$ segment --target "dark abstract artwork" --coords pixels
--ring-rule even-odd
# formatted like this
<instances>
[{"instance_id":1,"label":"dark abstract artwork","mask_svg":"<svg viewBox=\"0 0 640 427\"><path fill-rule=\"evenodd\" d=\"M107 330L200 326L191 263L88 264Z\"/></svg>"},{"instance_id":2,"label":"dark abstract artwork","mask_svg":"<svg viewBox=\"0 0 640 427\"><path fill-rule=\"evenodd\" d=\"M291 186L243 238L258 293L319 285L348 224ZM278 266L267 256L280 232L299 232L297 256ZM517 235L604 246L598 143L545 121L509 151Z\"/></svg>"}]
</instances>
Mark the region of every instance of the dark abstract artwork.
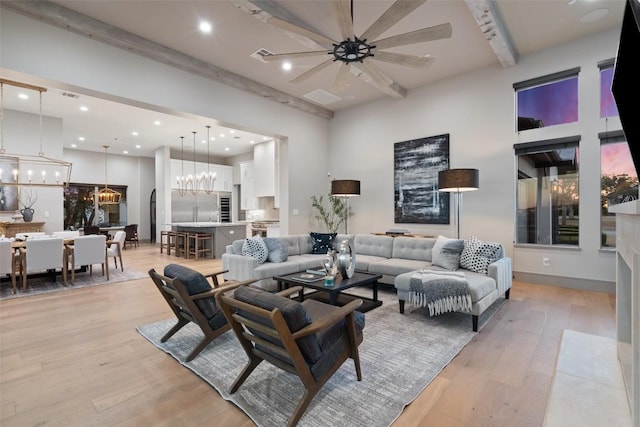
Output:
<instances>
[{"instance_id":1,"label":"dark abstract artwork","mask_svg":"<svg viewBox=\"0 0 640 427\"><path fill-rule=\"evenodd\" d=\"M449 224L449 193L439 193L438 188L438 171L449 169L449 134L435 136L400 142L394 144L394 199L395 223L442 224Z\"/></svg>"}]
</instances>

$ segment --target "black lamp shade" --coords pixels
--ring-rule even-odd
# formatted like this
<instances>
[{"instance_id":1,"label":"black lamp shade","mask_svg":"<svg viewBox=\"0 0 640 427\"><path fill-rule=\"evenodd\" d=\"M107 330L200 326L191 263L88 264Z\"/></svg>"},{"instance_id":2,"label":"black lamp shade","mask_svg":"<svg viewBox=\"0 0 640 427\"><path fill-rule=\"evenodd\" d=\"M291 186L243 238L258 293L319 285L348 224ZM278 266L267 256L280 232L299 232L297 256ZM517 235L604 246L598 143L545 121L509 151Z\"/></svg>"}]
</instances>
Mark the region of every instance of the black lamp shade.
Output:
<instances>
[{"instance_id":1,"label":"black lamp shade","mask_svg":"<svg viewBox=\"0 0 640 427\"><path fill-rule=\"evenodd\" d=\"M438 183L439 191L444 192L462 192L478 190L479 188L479 171L476 169L449 169L438 172Z\"/></svg>"},{"instance_id":2,"label":"black lamp shade","mask_svg":"<svg viewBox=\"0 0 640 427\"><path fill-rule=\"evenodd\" d=\"M360 196L360 181L356 180L332 180L331 183L331 195L336 196L348 197L353 196Z\"/></svg>"}]
</instances>

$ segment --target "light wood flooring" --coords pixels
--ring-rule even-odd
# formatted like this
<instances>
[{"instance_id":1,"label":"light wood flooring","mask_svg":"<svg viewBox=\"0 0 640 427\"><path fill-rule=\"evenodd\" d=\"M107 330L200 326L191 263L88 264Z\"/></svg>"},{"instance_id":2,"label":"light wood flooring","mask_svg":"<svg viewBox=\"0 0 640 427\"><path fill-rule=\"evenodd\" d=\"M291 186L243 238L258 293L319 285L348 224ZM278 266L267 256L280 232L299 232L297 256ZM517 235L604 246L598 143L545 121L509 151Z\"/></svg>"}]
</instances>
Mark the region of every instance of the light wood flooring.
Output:
<instances>
[{"instance_id":1,"label":"light wood flooring","mask_svg":"<svg viewBox=\"0 0 640 427\"><path fill-rule=\"evenodd\" d=\"M136 326L169 318L173 315L149 278L122 283L0 301L0 424L4 427L21 426L253 426L252 422L237 408L220 397L214 389L137 333ZM563 330L567 329L610 338L615 338L615 301L613 295L516 282L511 292L511 298L494 317L401 415L393 426L542 426ZM220 260L186 260L160 253L157 246L142 244L124 251L124 267L141 271L156 268L159 272L168 263L177 262L206 273L221 267Z\"/></svg>"}]
</instances>

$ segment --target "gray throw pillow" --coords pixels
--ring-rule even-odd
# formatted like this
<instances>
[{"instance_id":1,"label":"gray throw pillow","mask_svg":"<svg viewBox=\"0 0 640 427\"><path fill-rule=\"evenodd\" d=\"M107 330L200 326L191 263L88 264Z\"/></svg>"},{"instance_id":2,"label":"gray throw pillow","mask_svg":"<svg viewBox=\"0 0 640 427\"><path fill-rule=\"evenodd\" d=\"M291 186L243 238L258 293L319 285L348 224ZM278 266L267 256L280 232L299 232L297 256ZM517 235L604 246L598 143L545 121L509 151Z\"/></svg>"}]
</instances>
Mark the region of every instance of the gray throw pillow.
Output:
<instances>
[{"instance_id":1,"label":"gray throw pillow","mask_svg":"<svg viewBox=\"0 0 640 427\"><path fill-rule=\"evenodd\" d=\"M271 237L263 238L268 250L268 256L267 258L269 262L276 263L285 262L288 258L288 251L287 247L281 239L277 238Z\"/></svg>"},{"instance_id":2,"label":"gray throw pillow","mask_svg":"<svg viewBox=\"0 0 640 427\"><path fill-rule=\"evenodd\" d=\"M266 245L261 236L256 235L249 239L246 239L242 247L242 255L245 256L255 258L258 262L260 264L264 263L268 257L268 250Z\"/></svg>"},{"instance_id":3,"label":"gray throw pillow","mask_svg":"<svg viewBox=\"0 0 640 427\"><path fill-rule=\"evenodd\" d=\"M432 251L432 265L441 267L450 270L457 270L460 266L460 257L464 247L464 241L460 239L450 239L440 235L437 239Z\"/></svg>"}]
</instances>

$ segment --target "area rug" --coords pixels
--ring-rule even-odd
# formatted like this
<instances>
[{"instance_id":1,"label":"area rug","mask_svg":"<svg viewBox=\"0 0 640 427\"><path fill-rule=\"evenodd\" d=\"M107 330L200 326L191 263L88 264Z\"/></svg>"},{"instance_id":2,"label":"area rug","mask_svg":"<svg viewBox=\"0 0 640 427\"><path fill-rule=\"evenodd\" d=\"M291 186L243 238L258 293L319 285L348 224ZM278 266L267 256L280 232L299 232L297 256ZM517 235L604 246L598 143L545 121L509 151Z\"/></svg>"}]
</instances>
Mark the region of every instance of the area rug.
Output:
<instances>
[{"instance_id":1,"label":"area rug","mask_svg":"<svg viewBox=\"0 0 640 427\"><path fill-rule=\"evenodd\" d=\"M363 344L359 347L362 371L362 382L357 381L353 362L349 359L324 386L311 403L298 425L315 427L356 426L389 426L401 413L459 352L473 337L470 315L452 313L430 318L427 309L408 309L400 315L395 294L382 293L383 305L367 313ZM201 339L202 333L195 325L189 324L165 343L160 343L160 339L176 321L172 319L138 327L138 331L152 343L172 356L215 388L224 399L233 402L260 427L285 426L305 390L299 378L263 362L232 396L227 392L246 363L247 358L232 330L215 340L191 362L184 363L185 358ZM505 300L501 299L480 318L481 326L497 311Z\"/></svg>"},{"instance_id":2,"label":"area rug","mask_svg":"<svg viewBox=\"0 0 640 427\"><path fill-rule=\"evenodd\" d=\"M127 268L123 271L110 268L109 273L109 281L102 275L100 266L94 266L92 276L88 272L76 273L75 283L72 287L70 275L66 286L64 285L62 276L58 273L55 277L55 282L50 276L44 275L33 278L29 277L26 290L22 290L21 278L17 278L17 293L13 294L12 284L10 280L3 279L0 288L0 300L3 300L49 293L74 289L100 285L111 284L148 277L148 273L129 268Z\"/></svg>"}]
</instances>

